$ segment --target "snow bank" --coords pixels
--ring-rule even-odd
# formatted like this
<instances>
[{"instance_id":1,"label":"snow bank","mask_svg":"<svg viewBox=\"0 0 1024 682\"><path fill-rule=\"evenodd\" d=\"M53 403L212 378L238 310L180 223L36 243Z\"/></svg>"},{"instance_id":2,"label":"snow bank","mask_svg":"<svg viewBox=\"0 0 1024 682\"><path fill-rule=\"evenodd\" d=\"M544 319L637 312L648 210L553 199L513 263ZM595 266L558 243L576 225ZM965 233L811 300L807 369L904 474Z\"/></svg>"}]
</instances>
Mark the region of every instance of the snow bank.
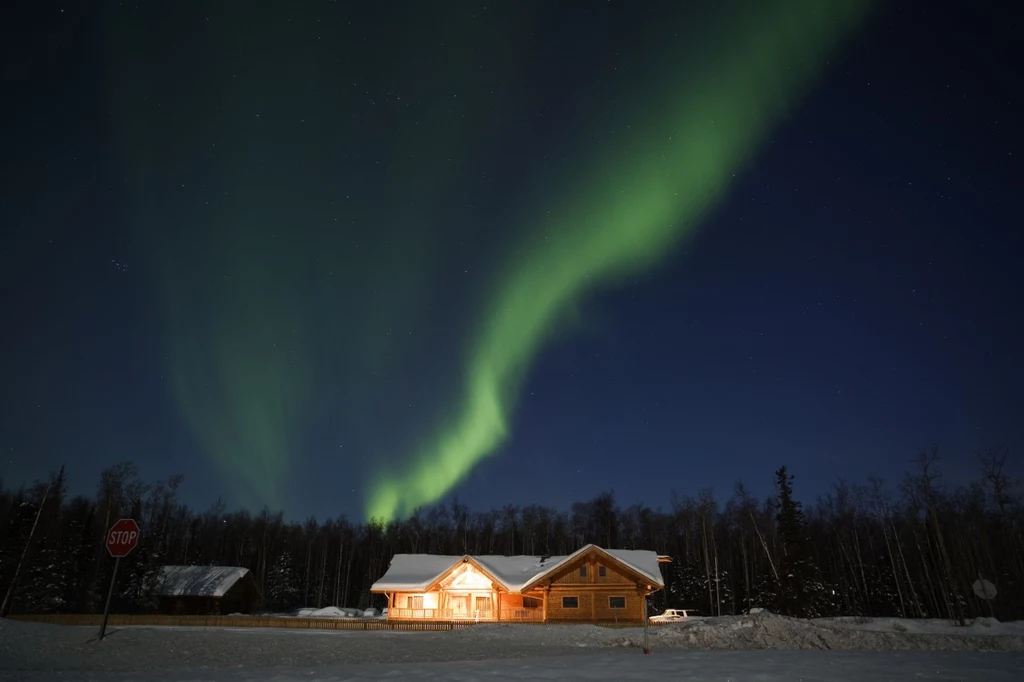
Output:
<instances>
[{"instance_id":1,"label":"snow bank","mask_svg":"<svg viewBox=\"0 0 1024 682\"><path fill-rule=\"evenodd\" d=\"M335 606L330 606L321 608L303 608L298 610L295 614L296 617L300 617L321 618L325 617L346 618L357 618L363 616L363 611L359 609L349 608L342 608Z\"/></svg>"},{"instance_id":2,"label":"snow bank","mask_svg":"<svg viewBox=\"0 0 1024 682\"><path fill-rule=\"evenodd\" d=\"M795 619L762 611L751 615L710 618L690 618L684 621L648 628L649 646L654 649L736 650L764 649L898 651L915 650L941 650L1024 651L1024 623L1003 624L991 619L982 619L968 627L957 627L943 620L927 624L908 620L884 619L879 624L866 618L841 622ZM643 647L643 628L615 629L592 625L561 625L481 624L468 629L454 632L449 636L466 642L467 647L494 642L514 642L536 647L551 646L577 648L606 647Z\"/></svg>"},{"instance_id":3,"label":"snow bank","mask_svg":"<svg viewBox=\"0 0 1024 682\"><path fill-rule=\"evenodd\" d=\"M328 606L323 608L307 607L301 608L289 613L265 613L259 614L264 617L287 618L347 618L351 619L370 618L380 618L379 612L375 609L363 609L347 607Z\"/></svg>"},{"instance_id":4,"label":"snow bank","mask_svg":"<svg viewBox=\"0 0 1024 682\"><path fill-rule=\"evenodd\" d=\"M697 618L649 629L649 641L652 648L666 647L710 650L765 649L801 649L895 651L916 650L973 650L1024 651L1024 630L1019 623L1002 624L992 619L982 619L968 627L956 627L947 621L931 622L918 622L906 619L827 619L805 620L776 615L766 611L744 616L709 618ZM619 640L620 646L642 646L642 633L632 632Z\"/></svg>"},{"instance_id":5,"label":"snow bank","mask_svg":"<svg viewBox=\"0 0 1024 682\"><path fill-rule=\"evenodd\" d=\"M1003 623L994 618L986 617L976 618L965 627L954 625L950 620L938 619L867 618L861 617L819 618L812 622L844 628L880 632L891 632L917 634L954 635L1011 635L1024 637L1024 622Z\"/></svg>"}]
</instances>

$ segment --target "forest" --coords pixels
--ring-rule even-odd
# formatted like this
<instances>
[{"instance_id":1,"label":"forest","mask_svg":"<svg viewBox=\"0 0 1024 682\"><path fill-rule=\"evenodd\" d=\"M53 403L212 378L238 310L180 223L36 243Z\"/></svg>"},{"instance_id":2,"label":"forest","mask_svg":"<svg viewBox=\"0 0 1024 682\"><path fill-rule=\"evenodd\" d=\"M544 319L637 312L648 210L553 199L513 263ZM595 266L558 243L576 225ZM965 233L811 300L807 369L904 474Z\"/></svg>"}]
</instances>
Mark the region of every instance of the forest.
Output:
<instances>
[{"instance_id":1,"label":"forest","mask_svg":"<svg viewBox=\"0 0 1024 682\"><path fill-rule=\"evenodd\" d=\"M724 501L709 489L692 496L672 494L668 510L619 505L610 491L561 511L536 504L473 512L456 500L417 511L408 519L387 523L356 523L343 518L289 522L281 511L229 511L221 501L202 511L191 509L177 499L184 477L146 483L131 462L118 463L102 471L93 498L68 494L64 469L43 480L13 491L0 484L0 614L53 612L84 613L101 611L114 563L102 545L106 530L118 517L133 516L142 528L142 542L121 564L111 610L124 613L156 611L161 567L170 564L243 566L252 570L261 591L261 611L284 612L305 606L384 606L384 598L368 591L395 553L566 555L590 542L607 548L652 549L673 559L663 566L666 588L652 597L652 612L668 607L694 608L704 615L739 614L756 607L794 616L887 616L943 618L959 622L985 615L1007 620L1024 618L1024 520L1018 482L1006 473L1007 450L993 447L977 454L977 478L965 486L945 486L937 449L924 450L910 460L904 479L890 484L875 477L859 484L840 481L810 504L797 501L794 476L783 466L774 472L774 495L756 500L739 481ZM997 587L995 599L980 599L973 586L982 577Z\"/></svg>"}]
</instances>

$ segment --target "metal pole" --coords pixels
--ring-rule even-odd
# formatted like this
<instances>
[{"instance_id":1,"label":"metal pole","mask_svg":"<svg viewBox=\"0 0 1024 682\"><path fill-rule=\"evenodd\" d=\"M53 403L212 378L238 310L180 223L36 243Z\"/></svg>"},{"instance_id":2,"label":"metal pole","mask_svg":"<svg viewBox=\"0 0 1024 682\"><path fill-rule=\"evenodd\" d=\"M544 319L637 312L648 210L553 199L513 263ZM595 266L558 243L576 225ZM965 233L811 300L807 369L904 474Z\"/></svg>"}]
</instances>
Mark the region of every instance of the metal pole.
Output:
<instances>
[{"instance_id":1,"label":"metal pole","mask_svg":"<svg viewBox=\"0 0 1024 682\"><path fill-rule=\"evenodd\" d=\"M115 582L120 560L120 557L116 557L114 567L108 591L101 628L99 635L99 640L103 640L107 625L110 605Z\"/></svg>"},{"instance_id":2,"label":"metal pole","mask_svg":"<svg viewBox=\"0 0 1024 682\"><path fill-rule=\"evenodd\" d=\"M648 626L648 610L647 597L646 593L643 597L644 623L644 643L643 650L645 655L649 653Z\"/></svg>"}]
</instances>

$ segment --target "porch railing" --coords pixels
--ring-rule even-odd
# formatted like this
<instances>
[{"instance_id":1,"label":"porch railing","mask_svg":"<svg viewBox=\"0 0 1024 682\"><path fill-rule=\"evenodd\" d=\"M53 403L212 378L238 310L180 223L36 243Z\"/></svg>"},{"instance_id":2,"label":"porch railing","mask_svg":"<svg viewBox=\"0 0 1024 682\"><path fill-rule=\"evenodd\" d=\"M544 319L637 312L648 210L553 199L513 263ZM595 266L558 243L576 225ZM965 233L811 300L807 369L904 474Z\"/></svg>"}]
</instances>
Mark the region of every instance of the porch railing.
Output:
<instances>
[{"instance_id":1,"label":"porch railing","mask_svg":"<svg viewBox=\"0 0 1024 682\"><path fill-rule=\"evenodd\" d=\"M435 620L453 620L453 613L451 609L410 608L394 608L389 610L388 614L390 619Z\"/></svg>"},{"instance_id":2,"label":"porch railing","mask_svg":"<svg viewBox=\"0 0 1024 682\"><path fill-rule=\"evenodd\" d=\"M389 612L389 618L395 620L441 620L476 621L541 622L543 618L543 611L539 608L530 608L482 609L465 612L456 612L452 609L429 609L391 608Z\"/></svg>"}]
</instances>

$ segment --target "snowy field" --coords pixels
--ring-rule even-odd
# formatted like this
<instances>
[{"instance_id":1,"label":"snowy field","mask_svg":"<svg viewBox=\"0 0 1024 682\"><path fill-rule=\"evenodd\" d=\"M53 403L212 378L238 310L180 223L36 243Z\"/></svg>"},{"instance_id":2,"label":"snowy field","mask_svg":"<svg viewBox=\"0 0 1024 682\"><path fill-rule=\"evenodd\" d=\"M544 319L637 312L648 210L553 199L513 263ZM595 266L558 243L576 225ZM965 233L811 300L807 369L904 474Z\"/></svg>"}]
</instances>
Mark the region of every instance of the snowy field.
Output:
<instances>
[{"instance_id":1,"label":"snowy field","mask_svg":"<svg viewBox=\"0 0 1024 682\"><path fill-rule=\"evenodd\" d=\"M110 628L104 642L95 641L96 628L67 627L0 620L0 680L143 680L163 682L194 680L268 680L282 682L321 680L606 680L790 680L851 682L855 680L1019 680L1024 669L1024 626L982 619L965 628L956 628L943 621L919 621L847 619L805 621L764 614L751 616L699 619L650 629L651 655L642 654L642 629L612 629L593 626L483 625L455 632L331 631L249 628Z\"/></svg>"}]
</instances>

